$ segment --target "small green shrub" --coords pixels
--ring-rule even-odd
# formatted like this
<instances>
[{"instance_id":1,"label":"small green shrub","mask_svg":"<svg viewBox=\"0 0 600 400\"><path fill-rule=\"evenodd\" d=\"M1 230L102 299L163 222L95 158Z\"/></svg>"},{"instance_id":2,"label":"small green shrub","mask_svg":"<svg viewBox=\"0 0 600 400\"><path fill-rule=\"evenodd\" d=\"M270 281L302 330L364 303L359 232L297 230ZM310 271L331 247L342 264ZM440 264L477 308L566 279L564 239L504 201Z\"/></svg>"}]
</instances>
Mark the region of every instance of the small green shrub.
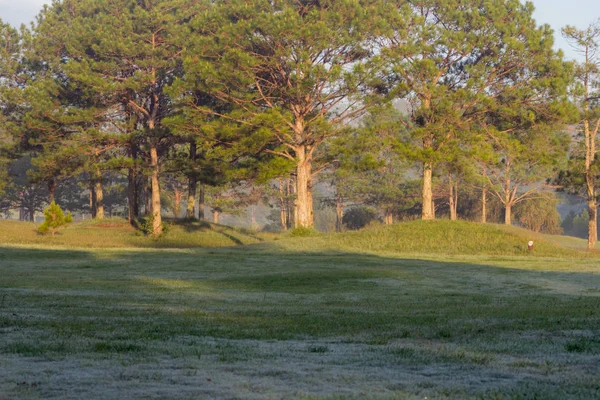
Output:
<instances>
[{"instance_id":1,"label":"small green shrub","mask_svg":"<svg viewBox=\"0 0 600 400\"><path fill-rule=\"evenodd\" d=\"M289 235L292 237L305 237L318 236L319 233L315 230L311 228L298 227L291 230L290 229Z\"/></svg>"},{"instance_id":2,"label":"small green shrub","mask_svg":"<svg viewBox=\"0 0 600 400\"><path fill-rule=\"evenodd\" d=\"M360 207L356 207L349 210L344 214L342 221L347 228L351 230L359 230L372 223L378 219L377 215L375 211L367 207L362 206Z\"/></svg>"},{"instance_id":3,"label":"small green shrub","mask_svg":"<svg viewBox=\"0 0 600 400\"><path fill-rule=\"evenodd\" d=\"M154 214L152 213L147 217L139 220L139 228L142 233L147 236L152 236L153 234ZM172 224L164 221L162 223L162 231L159 237L165 236L172 228Z\"/></svg>"},{"instance_id":4,"label":"small green shrub","mask_svg":"<svg viewBox=\"0 0 600 400\"><path fill-rule=\"evenodd\" d=\"M59 228L64 227L71 223L73 220L72 216L70 212L65 215L63 210L61 209L59 205L53 202L44 210L45 219L44 223L38 227L38 231L44 234L50 232L53 237Z\"/></svg>"}]
</instances>

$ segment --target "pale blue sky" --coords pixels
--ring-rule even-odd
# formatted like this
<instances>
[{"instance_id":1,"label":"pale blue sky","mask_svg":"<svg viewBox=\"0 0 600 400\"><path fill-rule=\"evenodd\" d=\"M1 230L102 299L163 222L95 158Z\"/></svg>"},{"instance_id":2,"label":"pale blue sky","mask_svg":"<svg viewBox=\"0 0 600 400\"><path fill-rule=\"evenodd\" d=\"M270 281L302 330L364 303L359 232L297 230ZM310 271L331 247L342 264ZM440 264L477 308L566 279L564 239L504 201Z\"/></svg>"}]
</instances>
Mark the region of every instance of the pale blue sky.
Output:
<instances>
[{"instance_id":1,"label":"pale blue sky","mask_svg":"<svg viewBox=\"0 0 600 400\"><path fill-rule=\"evenodd\" d=\"M600 0L532 0L536 7L535 18L539 24L545 23L550 24L555 31L556 42L558 47L563 49L569 59L577 56L568 46L560 36L560 29L568 24L573 25L579 28L584 28L594 21L600 18ZM0 0L0 18L5 21L17 26L32 21L44 4L49 4L51 0Z\"/></svg>"}]
</instances>

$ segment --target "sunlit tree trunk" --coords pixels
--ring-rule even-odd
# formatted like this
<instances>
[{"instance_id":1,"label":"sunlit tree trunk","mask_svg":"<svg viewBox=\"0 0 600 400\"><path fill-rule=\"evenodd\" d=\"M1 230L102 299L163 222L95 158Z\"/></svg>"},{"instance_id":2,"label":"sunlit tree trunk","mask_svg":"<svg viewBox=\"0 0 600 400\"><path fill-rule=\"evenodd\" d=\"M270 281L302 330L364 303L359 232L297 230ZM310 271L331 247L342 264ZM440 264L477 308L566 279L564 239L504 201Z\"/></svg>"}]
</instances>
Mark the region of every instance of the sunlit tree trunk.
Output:
<instances>
[{"instance_id":1,"label":"sunlit tree trunk","mask_svg":"<svg viewBox=\"0 0 600 400\"><path fill-rule=\"evenodd\" d=\"M100 220L104 219L104 212L103 193L103 189L102 182L101 178L96 180L95 185L96 210L96 213L95 218Z\"/></svg>"},{"instance_id":2,"label":"sunlit tree trunk","mask_svg":"<svg viewBox=\"0 0 600 400\"><path fill-rule=\"evenodd\" d=\"M450 219L455 222L457 219L458 191L457 186L454 181L452 177L452 172L449 175L449 201Z\"/></svg>"},{"instance_id":3,"label":"sunlit tree trunk","mask_svg":"<svg viewBox=\"0 0 600 400\"><path fill-rule=\"evenodd\" d=\"M390 209L386 209L385 211L384 222L387 225L392 225L393 223L393 213Z\"/></svg>"},{"instance_id":4,"label":"sunlit tree trunk","mask_svg":"<svg viewBox=\"0 0 600 400\"><path fill-rule=\"evenodd\" d=\"M278 179L279 187L279 191L280 213L280 220L282 228L285 232L288 228L288 216L287 203L288 203L286 194L284 190L284 186L283 179Z\"/></svg>"},{"instance_id":5,"label":"sunlit tree trunk","mask_svg":"<svg viewBox=\"0 0 600 400\"><path fill-rule=\"evenodd\" d=\"M196 176L191 172L188 178L188 196L186 212L186 218L193 218L195 213L194 214L194 210L196 202L197 190L197 180ZM189 158L191 163L194 163L196 159L197 148L196 144L194 140L190 141L190 151Z\"/></svg>"},{"instance_id":6,"label":"sunlit tree trunk","mask_svg":"<svg viewBox=\"0 0 600 400\"><path fill-rule=\"evenodd\" d=\"M314 225L312 201L312 161L309 156L306 146L298 146L296 153L298 161L296 169L296 184L295 227L309 228L313 228Z\"/></svg>"},{"instance_id":7,"label":"sunlit tree trunk","mask_svg":"<svg viewBox=\"0 0 600 400\"><path fill-rule=\"evenodd\" d=\"M158 152L156 145L153 143L150 148L151 168L151 210L153 217L153 221L152 234L155 236L159 236L162 232L161 207L160 198L159 175Z\"/></svg>"},{"instance_id":8,"label":"sunlit tree trunk","mask_svg":"<svg viewBox=\"0 0 600 400\"><path fill-rule=\"evenodd\" d=\"M482 191L482 208L481 223L485 224L486 222L487 224L487 188L484 188Z\"/></svg>"},{"instance_id":9,"label":"sunlit tree trunk","mask_svg":"<svg viewBox=\"0 0 600 400\"><path fill-rule=\"evenodd\" d=\"M175 187L174 192L174 203L173 208L174 218L180 218L181 214L181 203L183 199L184 195L184 192L177 187Z\"/></svg>"},{"instance_id":10,"label":"sunlit tree trunk","mask_svg":"<svg viewBox=\"0 0 600 400\"><path fill-rule=\"evenodd\" d=\"M424 162L423 165L423 175L422 198L423 202L422 207L422 220L431 220L435 219L435 215L433 199L433 165L429 162Z\"/></svg>"}]
</instances>

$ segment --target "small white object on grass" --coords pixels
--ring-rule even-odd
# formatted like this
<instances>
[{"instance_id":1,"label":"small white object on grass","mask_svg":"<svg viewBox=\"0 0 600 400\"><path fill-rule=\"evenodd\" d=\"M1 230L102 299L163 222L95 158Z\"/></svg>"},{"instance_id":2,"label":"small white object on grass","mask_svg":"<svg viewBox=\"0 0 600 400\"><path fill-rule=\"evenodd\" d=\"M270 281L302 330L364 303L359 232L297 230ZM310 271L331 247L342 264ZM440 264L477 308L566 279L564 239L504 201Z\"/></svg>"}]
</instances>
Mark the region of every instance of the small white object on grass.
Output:
<instances>
[{"instance_id":1,"label":"small white object on grass","mask_svg":"<svg viewBox=\"0 0 600 400\"><path fill-rule=\"evenodd\" d=\"M528 244L528 250L532 250L533 248L534 243L533 241L529 241Z\"/></svg>"}]
</instances>

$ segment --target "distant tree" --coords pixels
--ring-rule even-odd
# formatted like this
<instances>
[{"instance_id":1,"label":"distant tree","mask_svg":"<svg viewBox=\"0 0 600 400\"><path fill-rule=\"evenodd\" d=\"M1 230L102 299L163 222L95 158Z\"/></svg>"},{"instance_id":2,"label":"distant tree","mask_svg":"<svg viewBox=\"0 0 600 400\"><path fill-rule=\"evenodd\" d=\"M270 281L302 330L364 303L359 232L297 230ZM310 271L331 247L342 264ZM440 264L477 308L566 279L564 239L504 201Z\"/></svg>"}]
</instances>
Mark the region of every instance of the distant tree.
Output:
<instances>
[{"instance_id":1,"label":"distant tree","mask_svg":"<svg viewBox=\"0 0 600 400\"><path fill-rule=\"evenodd\" d=\"M72 216L70 212L65 215L63 210L61 209L59 205L52 201L49 206L44 210L45 220L42 224L37 230L41 233L45 233L50 232L52 236L55 236L56 231L60 228L66 226L72 222Z\"/></svg>"},{"instance_id":2,"label":"distant tree","mask_svg":"<svg viewBox=\"0 0 600 400\"><path fill-rule=\"evenodd\" d=\"M411 162L407 160L406 150L410 140L406 122L401 112L390 105L371 109L369 114L362 119L361 125L329 144L328 148L331 153L331 158L335 160L334 167L329 174L336 190L336 207L338 214L338 221L342 220L343 201L375 208L380 211L386 224L392 224L395 216L399 216L405 210L414 207L414 197L409 195L407 189L411 181L410 174L414 173Z\"/></svg>"},{"instance_id":3,"label":"distant tree","mask_svg":"<svg viewBox=\"0 0 600 400\"><path fill-rule=\"evenodd\" d=\"M566 235L584 238L588 238L588 230L589 216L586 208L577 215L573 210L563 219L562 226L563 230Z\"/></svg>"},{"instance_id":4,"label":"distant tree","mask_svg":"<svg viewBox=\"0 0 600 400\"><path fill-rule=\"evenodd\" d=\"M205 196L205 204L211 209L213 216L213 223L217 224L220 223L220 218L222 214L229 214L238 215L243 212L243 206L236 194L232 184L225 184L227 185L215 186L210 186L206 187Z\"/></svg>"},{"instance_id":5,"label":"distant tree","mask_svg":"<svg viewBox=\"0 0 600 400\"><path fill-rule=\"evenodd\" d=\"M552 187L548 183L566 163L569 138L567 134L553 126L536 126L531 128L514 132L490 131L489 133L495 142L495 151L498 157L494 163L487 166L487 172L485 177L488 181L490 193L504 206L504 222L508 225L512 225L512 210L514 206L526 200L548 196L543 193Z\"/></svg>"},{"instance_id":6,"label":"distant tree","mask_svg":"<svg viewBox=\"0 0 600 400\"><path fill-rule=\"evenodd\" d=\"M354 207L350 209L345 213L343 218L343 222L346 227L351 230L358 230L363 228L372 222L378 220L377 213L373 209L363 206L358 207Z\"/></svg>"},{"instance_id":7,"label":"distant tree","mask_svg":"<svg viewBox=\"0 0 600 400\"><path fill-rule=\"evenodd\" d=\"M588 249L594 248L597 241L597 225L598 213L597 194L598 176L597 155L598 151L597 138L600 128L600 19L583 30L580 30L572 26L567 26L562 31L563 35L572 47L583 56L583 62L576 64L576 85L573 91L573 96L579 109L579 132L583 137L583 149L572 158L571 176L564 175L562 183L571 187L571 191L577 191L577 186L584 188L583 192L588 204ZM576 177L581 175L582 179Z\"/></svg>"},{"instance_id":8,"label":"distant tree","mask_svg":"<svg viewBox=\"0 0 600 400\"><path fill-rule=\"evenodd\" d=\"M560 215L557 210L559 199L552 193L547 193L545 196L521 202L515 211L516 220L524 227L535 232L551 234L558 234L562 233Z\"/></svg>"}]
</instances>

